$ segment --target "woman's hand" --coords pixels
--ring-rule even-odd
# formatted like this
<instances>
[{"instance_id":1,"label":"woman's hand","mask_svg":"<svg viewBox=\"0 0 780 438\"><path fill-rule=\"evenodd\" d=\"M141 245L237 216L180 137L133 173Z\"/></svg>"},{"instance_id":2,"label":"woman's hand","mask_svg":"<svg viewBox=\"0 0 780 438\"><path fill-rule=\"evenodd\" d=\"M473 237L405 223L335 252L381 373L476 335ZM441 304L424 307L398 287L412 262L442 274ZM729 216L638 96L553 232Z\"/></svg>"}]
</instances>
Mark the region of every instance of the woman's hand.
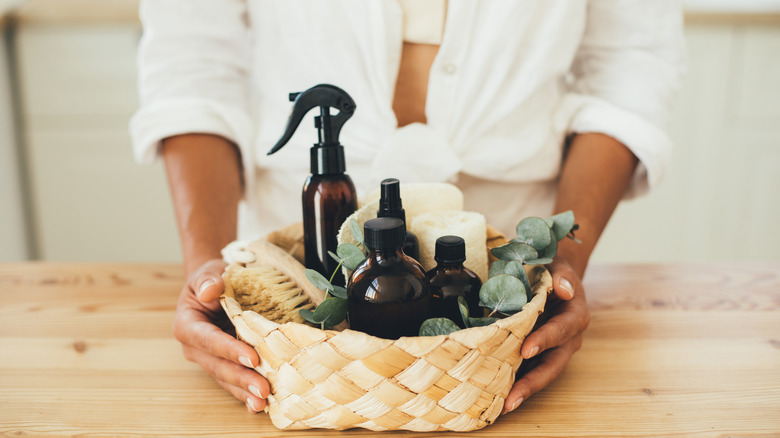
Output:
<instances>
[{"instance_id":1,"label":"woman's hand","mask_svg":"<svg viewBox=\"0 0 780 438\"><path fill-rule=\"evenodd\" d=\"M187 281L181 293L178 303L173 326L174 335L181 343L185 358L198 364L216 380L225 389L247 406L250 412L258 412L264 410L270 389L268 381L253 369L259 362L259 357L253 348L230 335L220 328L230 329L231 325L217 300L224 290L224 285L221 275L226 265L222 260L212 259L201 266Z\"/></svg>"},{"instance_id":2,"label":"woman's hand","mask_svg":"<svg viewBox=\"0 0 780 438\"><path fill-rule=\"evenodd\" d=\"M504 412L513 411L525 400L549 384L561 374L573 355L581 346L583 333L588 326L590 318L580 277L564 258L557 258L554 262L547 266L553 277L554 294L549 297L542 317L547 320L526 338L521 348L521 354L524 359L538 358L538 363L515 382L505 401Z\"/></svg>"}]
</instances>

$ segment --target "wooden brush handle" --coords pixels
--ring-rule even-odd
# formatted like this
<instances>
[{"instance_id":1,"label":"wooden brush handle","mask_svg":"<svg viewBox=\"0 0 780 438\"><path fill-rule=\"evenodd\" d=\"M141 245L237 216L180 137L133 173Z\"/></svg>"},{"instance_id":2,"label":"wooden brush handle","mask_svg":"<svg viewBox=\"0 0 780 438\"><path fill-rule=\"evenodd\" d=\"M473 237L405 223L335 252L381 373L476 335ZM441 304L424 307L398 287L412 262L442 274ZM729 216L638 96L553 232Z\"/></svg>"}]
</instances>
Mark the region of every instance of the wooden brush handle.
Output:
<instances>
[{"instance_id":1,"label":"wooden brush handle","mask_svg":"<svg viewBox=\"0 0 780 438\"><path fill-rule=\"evenodd\" d=\"M316 306L325 299L325 292L316 288L305 276L305 267L293 257L280 248L265 240L261 239L253 242L248 245L246 249L253 252L257 258L255 262L247 264L247 267L272 267L286 275L299 286Z\"/></svg>"}]
</instances>

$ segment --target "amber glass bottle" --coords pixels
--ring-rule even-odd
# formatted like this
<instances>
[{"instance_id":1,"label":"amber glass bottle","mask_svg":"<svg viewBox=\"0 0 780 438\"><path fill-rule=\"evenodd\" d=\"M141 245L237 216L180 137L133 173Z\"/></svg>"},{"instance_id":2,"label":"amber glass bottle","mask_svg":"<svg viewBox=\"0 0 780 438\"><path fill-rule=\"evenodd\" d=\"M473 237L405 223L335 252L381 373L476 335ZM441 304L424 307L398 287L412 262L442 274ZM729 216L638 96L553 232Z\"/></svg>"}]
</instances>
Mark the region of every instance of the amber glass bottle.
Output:
<instances>
[{"instance_id":1,"label":"amber glass bottle","mask_svg":"<svg viewBox=\"0 0 780 438\"><path fill-rule=\"evenodd\" d=\"M349 176L343 172L338 173L322 174L312 174L307 180L302 191L305 266L321 273L329 279L339 264L329 256L328 252L336 252L338 246L337 237L341 225L357 208L357 198L354 185ZM333 278L332 284L344 286L347 281L339 269ZM343 169L343 156L339 165L336 170ZM319 168L329 168L320 164Z\"/></svg>"},{"instance_id":2,"label":"amber glass bottle","mask_svg":"<svg viewBox=\"0 0 780 438\"><path fill-rule=\"evenodd\" d=\"M364 226L364 241L370 252L368 258L354 270L348 282L348 302L350 327L381 338L394 339L404 336L417 336L422 323L429 315L431 297L427 279L421 265L402 251L405 234L405 225L402 220L395 218L376 218L366 222Z\"/></svg>"},{"instance_id":3,"label":"amber glass bottle","mask_svg":"<svg viewBox=\"0 0 780 438\"><path fill-rule=\"evenodd\" d=\"M310 162L311 174L304 184L302 197L305 261L306 267L317 271L328 279L337 267L337 263L328 254L337 250L337 235L341 225L357 208L357 197L353 182L346 173L344 149L339 140L340 131L344 124L353 114L356 107L354 101L344 90L329 84L319 84L303 92L291 93L289 97L294 104L283 135L268 153L269 155L277 152L289 142L306 114L313 108L319 107L320 115L315 117L314 125L318 133L318 141L310 148ZM341 286L345 285L345 280L340 271L334 275L333 284ZM338 114L332 114L332 109L338 110Z\"/></svg>"},{"instance_id":4,"label":"amber glass bottle","mask_svg":"<svg viewBox=\"0 0 780 438\"><path fill-rule=\"evenodd\" d=\"M479 305L479 293L482 283L479 277L472 271L464 267L462 263L466 260L465 251L465 241L459 236L443 236L436 240L435 255L437 266L426 273L431 287L431 317L442 317L449 318L459 326L465 328L457 300L459 296L463 296L468 304L470 317L481 317L483 312Z\"/></svg>"}]
</instances>

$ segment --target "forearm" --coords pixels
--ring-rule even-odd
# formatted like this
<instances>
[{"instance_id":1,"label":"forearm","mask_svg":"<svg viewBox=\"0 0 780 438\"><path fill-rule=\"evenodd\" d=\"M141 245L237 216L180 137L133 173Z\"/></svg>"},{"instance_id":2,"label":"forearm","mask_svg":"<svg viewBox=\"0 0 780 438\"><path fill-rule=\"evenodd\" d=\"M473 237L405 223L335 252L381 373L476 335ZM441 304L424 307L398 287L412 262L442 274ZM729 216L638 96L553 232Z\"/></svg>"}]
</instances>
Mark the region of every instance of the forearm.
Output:
<instances>
[{"instance_id":1,"label":"forearm","mask_svg":"<svg viewBox=\"0 0 780 438\"><path fill-rule=\"evenodd\" d=\"M181 240L186 274L190 275L207 260L220 257L220 250L227 244L237 238L237 209L242 191L240 156L237 147L221 137L204 134L188 134L171 137L163 141L162 153L164 158Z\"/></svg>"},{"instance_id":2,"label":"forearm","mask_svg":"<svg viewBox=\"0 0 780 438\"><path fill-rule=\"evenodd\" d=\"M573 209L579 228L575 236L583 243L579 244L568 239L561 240L558 254L569 262L574 270L582 277L591 254L608 221L629 185L638 161L631 151L612 137L595 133L577 134L573 138L561 173L555 207L556 213Z\"/></svg>"}]
</instances>

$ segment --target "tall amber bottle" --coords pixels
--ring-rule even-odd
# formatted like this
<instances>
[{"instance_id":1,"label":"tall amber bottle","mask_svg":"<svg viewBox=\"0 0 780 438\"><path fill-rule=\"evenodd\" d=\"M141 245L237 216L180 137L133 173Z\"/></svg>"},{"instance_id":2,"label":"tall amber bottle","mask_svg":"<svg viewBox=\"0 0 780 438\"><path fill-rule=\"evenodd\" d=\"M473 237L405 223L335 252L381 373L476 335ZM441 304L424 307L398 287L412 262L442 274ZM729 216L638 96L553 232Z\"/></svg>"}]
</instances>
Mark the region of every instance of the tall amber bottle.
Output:
<instances>
[{"instance_id":1,"label":"tall amber bottle","mask_svg":"<svg viewBox=\"0 0 780 438\"><path fill-rule=\"evenodd\" d=\"M428 318L431 297L428 283L421 265L402 251L406 229L404 222L396 218L376 218L366 222L364 226L364 241L370 252L368 258L354 270L349 280L347 289L350 327L381 338L394 339L404 336L416 336L423 321Z\"/></svg>"},{"instance_id":2,"label":"tall amber bottle","mask_svg":"<svg viewBox=\"0 0 780 438\"><path fill-rule=\"evenodd\" d=\"M329 252L335 253L337 249L337 235L341 225L357 208L357 198L354 184L346 172L344 148L339 141L340 130L344 124L354 113L355 103L344 90L329 84L320 84L303 92L290 94L290 100L295 102L284 134L268 154L272 154L279 150L291 139L293 134L308 111L316 107L320 108L320 115L315 118L315 126L318 131L318 142L310 149L310 162L311 174L304 184L302 198L305 262L306 267L317 271L328 279L336 269L338 263L329 256ZM333 284L345 286L345 280L340 270L334 276ZM331 108L339 109L338 114L332 115Z\"/></svg>"},{"instance_id":3,"label":"tall amber bottle","mask_svg":"<svg viewBox=\"0 0 780 438\"><path fill-rule=\"evenodd\" d=\"M470 317L481 317L483 312L479 305L479 291L483 282L474 272L464 267L462 263L466 260L465 247L465 241L460 236L450 236L439 237L436 242L435 253L436 267L426 273L431 287L431 317L440 317L449 318L459 326L465 328L458 304L458 297L463 296L468 304Z\"/></svg>"}]
</instances>

